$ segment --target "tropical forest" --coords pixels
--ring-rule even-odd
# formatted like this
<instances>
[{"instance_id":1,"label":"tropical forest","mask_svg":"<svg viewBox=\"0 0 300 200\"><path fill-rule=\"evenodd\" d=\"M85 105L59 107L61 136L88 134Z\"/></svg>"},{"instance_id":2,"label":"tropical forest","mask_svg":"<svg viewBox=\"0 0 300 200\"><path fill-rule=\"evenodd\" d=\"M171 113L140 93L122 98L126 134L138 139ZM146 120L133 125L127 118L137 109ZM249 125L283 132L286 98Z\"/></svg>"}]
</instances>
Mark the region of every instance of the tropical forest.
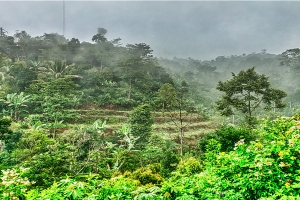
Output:
<instances>
[{"instance_id":1,"label":"tropical forest","mask_svg":"<svg viewBox=\"0 0 300 200\"><path fill-rule=\"evenodd\" d=\"M247 200L300 199L300 52L299 48L289 49L277 55L268 53L265 49L243 55L219 56L211 60L199 60L191 58L166 58L155 56L152 48L146 43L122 44L122 38L110 40L106 37L107 30L99 27L88 43L75 38L67 38L57 33L48 33L33 37L24 30L10 35L1 28L0 33L0 200L121 200L125 199L144 200L152 199L181 200L206 200L214 199Z\"/></svg>"}]
</instances>

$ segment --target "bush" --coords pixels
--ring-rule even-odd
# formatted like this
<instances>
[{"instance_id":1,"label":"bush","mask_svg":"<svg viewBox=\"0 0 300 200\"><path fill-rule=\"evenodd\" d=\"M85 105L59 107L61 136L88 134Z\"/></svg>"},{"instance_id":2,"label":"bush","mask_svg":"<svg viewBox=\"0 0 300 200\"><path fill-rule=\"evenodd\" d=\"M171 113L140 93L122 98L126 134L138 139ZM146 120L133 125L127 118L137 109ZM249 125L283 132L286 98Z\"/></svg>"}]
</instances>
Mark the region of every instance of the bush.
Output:
<instances>
[{"instance_id":1,"label":"bush","mask_svg":"<svg viewBox=\"0 0 300 200\"><path fill-rule=\"evenodd\" d=\"M188 158L180 162L177 166L177 167L176 171L180 172L180 173L189 175L198 173L202 171L203 169L203 168L200 162L196 159L192 157L190 158Z\"/></svg>"},{"instance_id":2,"label":"bush","mask_svg":"<svg viewBox=\"0 0 300 200\"><path fill-rule=\"evenodd\" d=\"M121 152L116 153L115 151L114 156L112 159L112 163L113 162L116 167L117 165L118 170L122 172L129 171L133 171L137 169L137 168L141 166L140 163L140 156L138 151L130 151L126 149L122 150L119 151Z\"/></svg>"},{"instance_id":3,"label":"bush","mask_svg":"<svg viewBox=\"0 0 300 200\"><path fill-rule=\"evenodd\" d=\"M209 139L214 139L218 141L221 145L221 151L225 151L226 152L230 151L234 149L234 144L240 140L243 139L245 140L245 143L248 143L256 138L253 132L252 133L249 129L239 128L235 128L231 126L223 126L218 130L213 133L205 135L204 137L200 139L199 143L199 147L202 152L206 152L206 146L208 143Z\"/></svg>"},{"instance_id":4,"label":"bush","mask_svg":"<svg viewBox=\"0 0 300 200\"><path fill-rule=\"evenodd\" d=\"M113 179L105 180L101 181L101 182L98 188L98 194L96 199L104 200L109 199L133 199L132 196L132 192L136 190L140 184L139 185L139 181L121 176L117 176L119 177L114 177Z\"/></svg>"},{"instance_id":5,"label":"bush","mask_svg":"<svg viewBox=\"0 0 300 200\"><path fill-rule=\"evenodd\" d=\"M159 174L158 173L160 170L160 165L158 164L153 164L148 166L139 168L133 172L130 176L132 178L139 181L142 185L151 184L160 184L163 180L162 176Z\"/></svg>"},{"instance_id":6,"label":"bush","mask_svg":"<svg viewBox=\"0 0 300 200\"><path fill-rule=\"evenodd\" d=\"M56 180L68 173L70 164L74 160L70 157L70 153L67 149L66 145L61 145L57 143L54 139L50 138L41 130L26 130L18 142L15 149L12 153L12 157L14 157L16 161L20 162L25 167L30 168L29 172L27 176L29 178L36 181L36 185L41 186L48 186L52 184Z\"/></svg>"},{"instance_id":7,"label":"bush","mask_svg":"<svg viewBox=\"0 0 300 200\"><path fill-rule=\"evenodd\" d=\"M167 150L166 155L161 162L163 166L163 171L162 169L164 177L166 177L167 175L167 177L171 176L171 172L175 170L180 160L179 156L177 155L179 154L174 154L173 152L169 151L168 152Z\"/></svg>"},{"instance_id":8,"label":"bush","mask_svg":"<svg viewBox=\"0 0 300 200\"><path fill-rule=\"evenodd\" d=\"M10 127L12 120L9 118L1 118L0 121L0 140L2 140L2 141L6 142L11 139L11 134L12 136L13 131L8 128Z\"/></svg>"},{"instance_id":9,"label":"bush","mask_svg":"<svg viewBox=\"0 0 300 200\"><path fill-rule=\"evenodd\" d=\"M8 169L15 165L16 164L14 159L11 154L6 151L5 151L1 153L0 154L0 170L7 169Z\"/></svg>"},{"instance_id":10,"label":"bush","mask_svg":"<svg viewBox=\"0 0 300 200\"><path fill-rule=\"evenodd\" d=\"M29 169L25 168L19 167L21 168L15 169L1 170L3 175L2 175L1 179L0 188L0 195L1 199L9 200L12 199L25 199L24 196L25 193L32 184L36 184L32 181L29 181L27 177L24 177L25 172Z\"/></svg>"},{"instance_id":11,"label":"bush","mask_svg":"<svg viewBox=\"0 0 300 200\"><path fill-rule=\"evenodd\" d=\"M43 190L39 190L37 189L31 190L25 195L27 199L46 199L65 200L63 199L78 200L82 199L85 197L94 197L97 195L90 194L93 192L91 191L96 192L95 188L94 188L90 185L87 183L70 179L62 179L64 180L60 180L57 184L56 182L48 188Z\"/></svg>"},{"instance_id":12,"label":"bush","mask_svg":"<svg viewBox=\"0 0 300 200\"><path fill-rule=\"evenodd\" d=\"M132 111L131 114L129 122L130 124L131 134L135 137L139 137L138 141L136 142L142 146L146 145L151 135L152 127L154 121L153 117L151 113L151 109L150 105L146 104L139 106Z\"/></svg>"}]
</instances>

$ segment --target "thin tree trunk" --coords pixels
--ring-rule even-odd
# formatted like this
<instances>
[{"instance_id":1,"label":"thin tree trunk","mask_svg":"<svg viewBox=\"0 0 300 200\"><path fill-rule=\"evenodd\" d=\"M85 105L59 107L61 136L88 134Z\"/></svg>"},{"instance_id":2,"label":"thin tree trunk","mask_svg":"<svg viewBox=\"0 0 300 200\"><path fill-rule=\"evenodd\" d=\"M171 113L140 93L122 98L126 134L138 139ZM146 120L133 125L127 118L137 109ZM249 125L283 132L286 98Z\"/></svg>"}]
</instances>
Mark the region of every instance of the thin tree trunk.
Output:
<instances>
[{"instance_id":1,"label":"thin tree trunk","mask_svg":"<svg viewBox=\"0 0 300 200\"><path fill-rule=\"evenodd\" d=\"M101 61L100 70L100 76L102 73L103 66L102 63Z\"/></svg>"},{"instance_id":2,"label":"thin tree trunk","mask_svg":"<svg viewBox=\"0 0 300 200\"><path fill-rule=\"evenodd\" d=\"M18 121L19 120L18 117L18 113L17 108L15 108L14 119Z\"/></svg>"},{"instance_id":3,"label":"thin tree trunk","mask_svg":"<svg viewBox=\"0 0 300 200\"><path fill-rule=\"evenodd\" d=\"M180 109L179 107L180 111L180 116L179 114L180 120L180 158L182 162L183 159L183 139L184 135L183 130L183 126L182 111L182 102L180 102Z\"/></svg>"},{"instance_id":4,"label":"thin tree trunk","mask_svg":"<svg viewBox=\"0 0 300 200\"><path fill-rule=\"evenodd\" d=\"M249 116L251 118L251 103L250 100L248 100L248 112L249 112ZM248 93L248 97L250 97L250 92ZM250 99L250 98L249 98Z\"/></svg>"},{"instance_id":5,"label":"thin tree trunk","mask_svg":"<svg viewBox=\"0 0 300 200\"><path fill-rule=\"evenodd\" d=\"M129 88L128 97L129 101L131 97L132 85L132 78L130 78Z\"/></svg>"},{"instance_id":6,"label":"thin tree trunk","mask_svg":"<svg viewBox=\"0 0 300 200\"><path fill-rule=\"evenodd\" d=\"M182 162L183 159L183 129L181 126L180 131L180 158Z\"/></svg>"}]
</instances>

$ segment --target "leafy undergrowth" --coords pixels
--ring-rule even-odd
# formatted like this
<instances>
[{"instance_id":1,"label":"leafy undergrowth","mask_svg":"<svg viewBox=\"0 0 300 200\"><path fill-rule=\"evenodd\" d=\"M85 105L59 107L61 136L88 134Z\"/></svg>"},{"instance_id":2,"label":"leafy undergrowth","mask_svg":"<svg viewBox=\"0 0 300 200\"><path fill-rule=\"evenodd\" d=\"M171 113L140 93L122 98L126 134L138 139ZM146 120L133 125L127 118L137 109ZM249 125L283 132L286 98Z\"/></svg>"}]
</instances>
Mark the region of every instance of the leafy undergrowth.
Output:
<instances>
[{"instance_id":1,"label":"leafy undergrowth","mask_svg":"<svg viewBox=\"0 0 300 200\"><path fill-rule=\"evenodd\" d=\"M233 151L225 152L220 151L221 147L220 143L213 139L209 141L206 147L207 151L203 160L198 160L194 158L188 158L179 163L175 171L171 172L170 176L163 176L161 165L157 164L148 165L137 169L131 172L127 171L123 172L117 171L108 178L100 178L98 174L82 175L57 181L47 188L34 187L34 180L29 180L21 173L16 173L24 169L18 169L3 171L2 180L0 188L1 199L142 199L252 199L300 199L300 123L294 118L287 119L281 118L276 120L264 122L258 130L254 130L259 136L258 140L245 144L243 139L236 143Z\"/></svg>"}]
</instances>

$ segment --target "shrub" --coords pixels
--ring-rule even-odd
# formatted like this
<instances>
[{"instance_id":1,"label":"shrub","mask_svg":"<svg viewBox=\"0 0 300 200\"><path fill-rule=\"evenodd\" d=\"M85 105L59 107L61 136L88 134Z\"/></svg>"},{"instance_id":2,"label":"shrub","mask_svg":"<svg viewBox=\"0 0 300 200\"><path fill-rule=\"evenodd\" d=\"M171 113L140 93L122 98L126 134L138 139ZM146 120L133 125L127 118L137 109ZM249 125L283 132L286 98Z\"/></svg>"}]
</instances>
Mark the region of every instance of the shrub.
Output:
<instances>
[{"instance_id":1,"label":"shrub","mask_svg":"<svg viewBox=\"0 0 300 200\"><path fill-rule=\"evenodd\" d=\"M12 120L9 118L5 117L0 119L0 159L1 167L6 165L7 167L8 161L11 165L13 163L13 159L12 159L10 154L16 147L16 145L20 139L22 135L22 132L18 131L12 131L11 128L11 124ZM18 123L14 123L12 124L16 124Z\"/></svg>"},{"instance_id":2,"label":"shrub","mask_svg":"<svg viewBox=\"0 0 300 200\"><path fill-rule=\"evenodd\" d=\"M179 155L179 154L172 149L164 149L164 156L161 161L161 163L163 167L162 172L163 170L164 177L166 176L170 176L172 171L174 171L180 160Z\"/></svg>"},{"instance_id":3,"label":"shrub","mask_svg":"<svg viewBox=\"0 0 300 200\"><path fill-rule=\"evenodd\" d=\"M29 169L20 167L21 168L14 169L2 170L2 174L0 186L0 195L1 199L7 200L14 199L24 199L24 195L30 186L31 185L35 183L36 182L33 182L29 181L27 177L24 177L24 173Z\"/></svg>"},{"instance_id":4,"label":"shrub","mask_svg":"<svg viewBox=\"0 0 300 200\"><path fill-rule=\"evenodd\" d=\"M130 151L126 149L122 150L118 151L120 152L115 151L114 156L112 159L113 164L114 162L114 167L112 168L115 168L121 171L122 172L129 171L133 171L137 169L137 168L141 166L140 164L140 160L139 156L140 156L138 151Z\"/></svg>"},{"instance_id":5,"label":"shrub","mask_svg":"<svg viewBox=\"0 0 300 200\"><path fill-rule=\"evenodd\" d=\"M132 111L131 114L129 122L130 124L131 134L135 137L139 137L139 138L136 142L142 146L146 145L151 135L152 127L154 121L153 117L151 113L151 109L150 105L146 104L139 106Z\"/></svg>"},{"instance_id":6,"label":"shrub","mask_svg":"<svg viewBox=\"0 0 300 200\"><path fill-rule=\"evenodd\" d=\"M59 180L61 176L63 176L69 172L69 167L71 162L73 161L67 148L67 145L57 143L54 139L50 138L41 130L26 130L22 136L17 144L17 148L12 152L12 156L25 167L29 167L30 169L27 177L31 179L36 181L36 185L43 186L48 186L52 184L54 180Z\"/></svg>"},{"instance_id":7,"label":"shrub","mask_svg":"<svg viewBox=\"0 0 300 200\"><path fill-rule=\"evenodd\" d=\"M132 192L136 190L140 184L139 185L139 181L129 178L127 178L123 176L119 176L111 179L101 181L101 182L98 186L98 192L96 200L97 199L103 200L110 199L133 199L132 196Z\"/></svg>"},{"instance_id":8,"label":"shrub","mask_svg":"<svg viewBox=\"0 0 300 200\"><path fill-rule=\"evenodd\" d=\"M234 144L240 140L241 139L245 139L245 142L248 143L253 140L255 140L255 136L253 132L252 133L249 129L239 128L235 128L231 126L223 126L218 130L213 133L205 135L204 137L200 139L199 143L199 147L201 151L205 152L206 150L206 146L208 143L209 139L214 139L218 141L221 145L221 151L225 151L227 152L233 150L234 146Z\"/></svg>"},{"instance_id":9,"label":"shrub","mask_svg":"<svg viewBox=\"0 0 300 200\"><path fill-rule=\"evenodd\" d=\"M177 167L176 171L180 172L180 173L189 175L198 173L202 171L203 169L203 168L200 162L195 158L191 157L192 158L188 158L180 162L177 166Z\"/></svg>"},{"instance_id":10,"label":"shrub","mask_svg":"<svg viewBox=\"0 0 300 200\"><path fill-rule=\"evenodd\" d=\"M139 181L142 185L151 184L160 184L163 180L162 176L159 174L158 173L160 170L160 164L153 164L151 165L147 165L149 166L139 168L133 172L130 176L132 178Z\"/></svg>"},{"instance_id":11,"label":"shrub","mask_svg":"<svg viewBox=\"0 0 300 200\"><path fill-rule=\"evenodd\" d=\"M38 199L43 200L41 199L65 200L63 199L78 200L82 199L85 197L95 197L96 195L91 193L93 192L91 191L96 192L93 187L89 184L84 182L78 181L71 179L63 179L56 183L56 182L48 188L43 190L39 190L37 189L31 190L25 195L27 199Z\"/></svg>"}]
</instances>

